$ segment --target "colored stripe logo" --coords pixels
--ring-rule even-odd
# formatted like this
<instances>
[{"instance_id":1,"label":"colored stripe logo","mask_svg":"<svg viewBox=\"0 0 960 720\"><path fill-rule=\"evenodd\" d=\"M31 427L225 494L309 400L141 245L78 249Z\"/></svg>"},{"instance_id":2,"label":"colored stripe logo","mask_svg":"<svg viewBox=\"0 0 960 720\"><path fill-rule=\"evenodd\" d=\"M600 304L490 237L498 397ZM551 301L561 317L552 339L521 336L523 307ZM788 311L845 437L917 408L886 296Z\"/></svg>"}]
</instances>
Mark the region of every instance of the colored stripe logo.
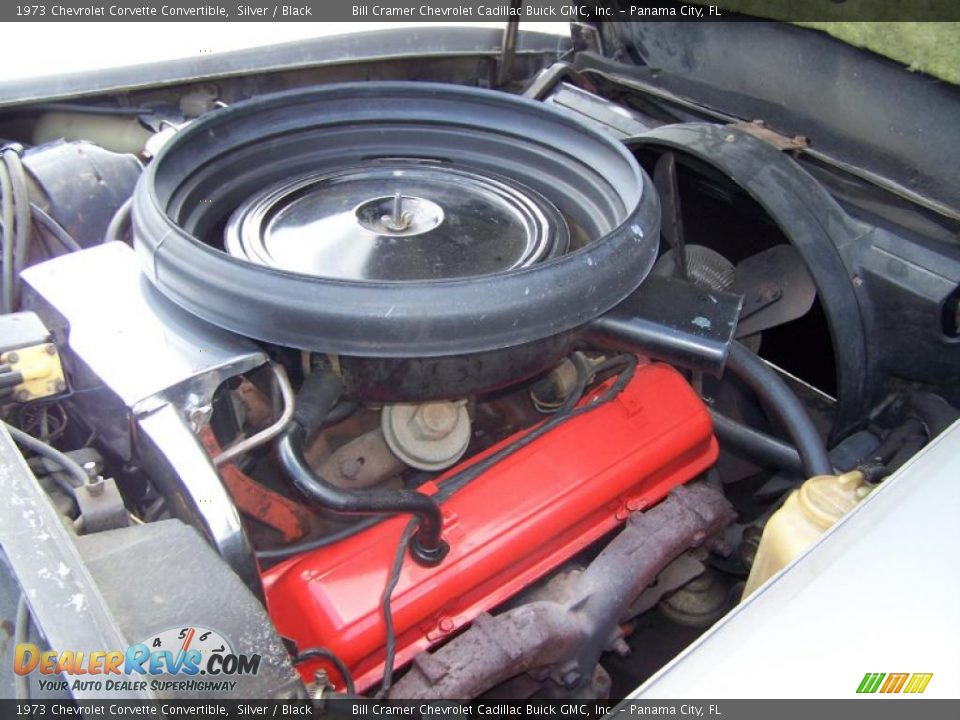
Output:
<instances>
[{"instance_id":1,"label":"colored stripe logo","mask_svg":"<svg viewBox=\"0 0 960 720\"><path fill-rule=\"evenodd\" d=\"M856 691L859 694L871 694L875 693L888 694L895 693L916 694L923 693L933 676L932 673L868 673L864 675Z\"/></svg>"}]
</instances>

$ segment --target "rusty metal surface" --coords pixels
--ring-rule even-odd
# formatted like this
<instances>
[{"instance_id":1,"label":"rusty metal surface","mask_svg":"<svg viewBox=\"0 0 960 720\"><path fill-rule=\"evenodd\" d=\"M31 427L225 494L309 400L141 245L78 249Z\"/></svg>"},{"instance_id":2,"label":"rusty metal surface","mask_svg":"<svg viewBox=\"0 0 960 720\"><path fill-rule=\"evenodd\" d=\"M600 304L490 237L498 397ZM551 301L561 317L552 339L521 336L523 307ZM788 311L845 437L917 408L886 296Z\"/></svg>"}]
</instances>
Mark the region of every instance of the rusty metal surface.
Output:
<instances>
[{"instance_id":1,"label":"rusty metal surface","mask_svg":"<svg viewBox=\"0 0 960 720\"><path fill-rule=\"evenodd\" d=\"M268 396L246 377L242 377L241 381L235 392L236 396L240 399L246 412L246 422L250 427L260 429L267 426L272 421L274 414L273 404Z\"/></svg>"},{"instance_id":2,"label":"rusty metal surface","mask_svg":"<svg viewBox=\"0 0 960 720\"><path fill-rule=\"evenodd\" d=\"M358 489L376 487L399 475L407 466L389 449L381 430L378 428L361 435L341 446L315 467L319 475L338 487L349 489Z\"/></svg>"},{"instance_id":3,"label":"rusty metal surface","mask_svg":"<svg viewBox=\"0 0 960 720\"><path fill-rule=\"evenodd\" d=\"M390 699L446 699L475 697L491 687L522 673L562 661L579 640L581 630L570 619L567 608L557 603L539 602L524 605L494 617L486 614L477 617L471 628L435 653L423 653L415 658L411 671L395 685L390 694Z\"/></svg>"},{"instance_id":4,"label":"rusty metal surface","mask_svg":"<svg viewBox=\"0 0 960 720\"><path fill-rule=\"evenodd\" d=\"M671 561L691 547L699 546L733 520L736 515L721 491L702 483L677 487L666 500L647 511L631 515L623 531L609 543L581 573L568 573L569 585L556 590L559 600L540 600L515 607L496 616L482 615L467 631L432 653L424 653L415 658L412 668L391 690L390 699L441 699L472 698L517 675L529 672L539 679L549 678L569 690L588 690L594 686L593 679L601 654L620 640L618 624L644 590Z\"/></svg>"},{"instance_id":5,"label":"rusty metal surface","mask_svg":"<svg viewBox=\"0 0 960 720\"><path fill-rule=\"evenodd\" d=\"M801 150L808 148L810 144L809 139L802 135L796 135L791 137L783 135L767 127L761 119L748 122L731 123L731 126L748 133L782 151Z\"/></svg>"},{"instance_id":6,"label":"rusty metal surface","mask_svg":"<svg viewBox=\"0 0 960 720\"><path fill-rule=\"evenodd\" d=\"M642 592L631 605L626 614L621 620L625 621L634 618L655 607L663 597L674 591L679 589L702 574L705 568L704 564L690 553L684 553L667 565L658 575L655 582Z\"/></svg>"},{"instance_id":7,"label":"rusty metal surface","mask_svg":"<svg viewBox=\"0 0 960 720\"><path fill-rule=\"evenodd\" d=\"M234 464L229 462L217 468L220 476L237 506L241 512L267 525L280 533L285 543L301 539L310 533L314 526L314 517L307 508L255 481ZM213 458L219 454L220 448L210 427L206 426L201 432L199 437L203 446Z\"/></svg>"}]
</instances>

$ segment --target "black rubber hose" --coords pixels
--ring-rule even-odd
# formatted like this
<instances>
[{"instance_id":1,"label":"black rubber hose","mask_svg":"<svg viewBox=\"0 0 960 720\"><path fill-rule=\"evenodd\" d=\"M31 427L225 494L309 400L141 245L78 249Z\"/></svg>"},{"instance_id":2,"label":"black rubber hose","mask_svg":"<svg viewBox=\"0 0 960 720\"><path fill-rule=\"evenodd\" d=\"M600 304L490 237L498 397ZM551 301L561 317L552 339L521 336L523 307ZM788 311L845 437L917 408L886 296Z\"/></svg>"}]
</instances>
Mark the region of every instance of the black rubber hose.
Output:
<instances>
[{"instance_id":1,"label":"black rubber hose","mask_svg":"<svg viewBox=\"0 0 960 720\"><path fill-rule=\"evenodd\" d=\"M413 490L374 490L352 491L336 487L314 472L306 460L303 449L309 435L323 424L325 417L338 401L343 389L340 379L332 373L314 372L308 377L297 396L297 409L290 425L277 442L278 456L293 483L305 495L324 507L334 512L352 515L380 515L396 513L408 513L417 516L418 528L411 544L411 550L416 560L424 564L437 564L445 555L448 547L442 538L442 516L440 506L435 499Z\"/></svg>"},{"instance_id":2,"label":"black rubber hose","mask_svg":"<svg viewBox=\"0 0 960 720\"><path fill-rule=\"evenodd\" d=\"M0 302L0 311L4 314L13 312L15 308L14 285L16 274L14 263L15 249L15 217L12 179L5 163L0 158L0 212L2 212L3 237L2 260L2 302Z\"/></svg>"},{"instance_id":3,"label":"black rubber hose","mask_svg":"<svg viewBox=\"0 0 960 720\"><path fill-rule=\"evenodd\" d=\"M75 239L53 218L37 205L31 202L31 212L36 223L46 231L68 252L75 252L82 249Z\"/></svg>"},{"instance_id":4,"label":"black rubber hose","mask_svg":"<svg viewBox=\"0 0 960 720\"><path fill-rule=\"evenodd\" d=\"M0 388L11 388L21 384L23 381L23 375L18 371L14 372L10 372L0 373Z\"/></svg>"},{"instance_id":5,"label":"black rubber hose","mask_svg":"<svg viewBox=\"0 0 960 720\"><path fill-rule=\"evenodd\" d=\"M338 513L356 515L377 515L397 513L409 513L417 516L419 525L411 548L416 560L429 564L438 563L446 552L446 546L441 536L442 518L440 507L433 498L413 490L375 490L353 491L336 487L314 472L304 457L303 448L306 436L303 426L294 421L288 430L281 436L277 447L280 460L288 474L300 491L327 509Z\"/></svg>"},{"instance_id":6,"label":"black rubber hose","mask_svg":"<svg viewBox=\"0 0 960 720\"><path fill-rule=\"evenodd\" d=\"M318 370L307 376L297 393L293 421L302 427L307 436L311 436L321 428L343 395L344 387L341 379L334 373L328 370Z\"/></svg>"},{"instance_id":7,"label":"black rubber hose","mask_svg":"<svg viewBox=\"0 0 960 720\"><path fill-rule=\"evenodd\" d=\"M133 199L132 197L126 200L117 210L112 217L105 232L103 241L104 243L115 242L124 242L130 222Z\"/></svg>"},{"instance_id":8,"label":"black rubber hose","mask_svg":"<svg viewBox=\"0 0 960 720\"><path fill-rule=\"evenodd\" d=\"M562 407L548 420L508 446L462 470L444 481L433 498L442 503L460 489L471 482L492 466L569 419L614 399L632 378L637 364L637 357L628 354L613 357L592 368L588 368L576 354L572 358L579 371L577 386ZM285 559L306 552L330 546L376 525L384 517L370 517L334 533L295 544L267 550L261 550L256 553L258 560L266 562ZM575 407L582 397L587 378L591 372L599 378L612 370L618 373L617 380L588 406ZM345 401L341 401L323 422L324 428L329 423Z\"/></svg>"},{"instance_id":9,"label":"black rubber hose","mask_svg":"<svg viewBox=\"0 0 960 720\"><path fill-rule=\"evenodd\" d=\"M758 396L767 412L786 430L795 445L800 457L804 474L808 477L833 474L833 469L824 442L803 405L782 379L759 357L740 343L734 342L730 347L726 368L748 386Z\"/></svg>"},{"instance_id":10,"label":"black rubber hose","mask_svg":"<svg viewBox=\"0 0 960 720\"><path fill-rule=\"evenodd\" d=\"M32 235L31 228L31 218L29 192L25 170L20 155L22 148L12 146L8 146L3 151L2 156L10 175L14 205L15 228L6 228L8 237L13 234L16 240L13 264L15 274L14 281L14 303L19 296L20 271L26 267L26 263L29 256L29 246Z\"/></svg>"},{"instance_id":11,"label":"black rubber hose","mask_svg":"<svg viewBox=\"0 0 960 720\"><path fill-rule=\"evenodd\" d=\"M317 537L303 542L271 549L255 551L257 559L262 562L269 562L284 559L307 552L331 546L376 525L384 519L383 517L370 517L330 534Z\"/></svg>"},{"instance_id":12,"label":"black rubber hose","mask_svg":"<svg viewBox=\"0 0 960 720\"><path fill-rule=\"evenodd\" d=\"M710 412L715 432L721 444L740 452L749 459L800 475L805 474L799 454L795 448L780 440L731 419L726 416L711 410Z\"/></svg>"},{"instance_id":13,"label":"black rubber hose","mask_svg":"<svg viewBox=\"0 0 960 720\"><path fill-rule=\"evenodd\" d=\"M7 429L16 444L26 448L39 455L46 458L59 465L70 477L75 487L81 487L89 482L89 477L86 472L77 462L67 455L21 430L11 425L5 423Z\"/></svg>"},{"instance_id":14,"label":"black rubber hose","mask_svg":"<svg viewBox=\"0 0 960 720\"><path fill-rule=\"evenodd\" d=\"M943 432L960 417L960 411L948 403L944 398L929 392L915 392L910 397L910 404L913 411L923 422L928 432L930 440Z\"/></svg>"},{"instance_id":15,"label":"black rubber hose","mask_svg":"<svg viewBox=\"0 0 960 720\"><path fill-rule=\"evenodd\" d=\"M359 406L355 400L341 399L329 412L322 425L323 429L340 423L352 416Z\"/></svg>"}]
</instances>

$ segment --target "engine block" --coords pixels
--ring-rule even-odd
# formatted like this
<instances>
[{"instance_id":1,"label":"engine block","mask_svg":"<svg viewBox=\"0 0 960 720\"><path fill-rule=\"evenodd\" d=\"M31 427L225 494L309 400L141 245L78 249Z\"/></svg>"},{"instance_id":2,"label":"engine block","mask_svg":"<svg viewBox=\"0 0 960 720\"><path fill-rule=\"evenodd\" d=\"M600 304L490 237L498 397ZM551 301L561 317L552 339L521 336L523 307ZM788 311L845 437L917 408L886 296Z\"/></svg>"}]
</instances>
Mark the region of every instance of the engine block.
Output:
<instances>
[{"instance_id":1,"label":"engine block","mask_svg":"<svg viewBox=\"0 0 960 720\"><path fill-rule=\"evenodd\" d=\"M675 486L690 480L714 463L718 449L707 410L682 376L667 364L641 364L630 382L614 400L570 419L503 460L443 502L444 534L452 549L440 566L429 568L406 561L390 602L396 631L396 666L406 663L418 653L448 638L483 613L497 606L622 524L630 513L657 503ZM394 517L331 546L300 555L266 571L263 576L269 611L280 634L294 640L300 650L322 646L334 651L351 669L361 693L382 679L386 635L381 598L407 517ZM510 443L516 435L450 471L448 476ZM430 495L444 482L442 478L419 489ZM317 663L303 663L299 668L308 680Z\"/></svg>"}]
</instances>

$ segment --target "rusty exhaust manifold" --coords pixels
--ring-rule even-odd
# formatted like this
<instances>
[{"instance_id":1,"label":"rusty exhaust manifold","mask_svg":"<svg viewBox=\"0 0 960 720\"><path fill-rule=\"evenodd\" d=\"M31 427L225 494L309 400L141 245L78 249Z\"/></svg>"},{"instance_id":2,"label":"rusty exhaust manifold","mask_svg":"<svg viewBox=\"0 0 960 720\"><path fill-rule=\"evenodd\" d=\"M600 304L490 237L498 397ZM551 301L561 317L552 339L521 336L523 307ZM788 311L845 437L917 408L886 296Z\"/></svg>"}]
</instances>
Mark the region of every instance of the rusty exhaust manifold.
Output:
<instances>
[{"instance_id":1,"label":"rusty exhaust manifold","mask_svg":"<svg viewBox=\"0 0 960 720\"><path fill-rule=\"evenodd\" d=\"M415 658L411 670L390 690L390 699L450 699L475 697L515 676L532 671L553 678L572 691L589 681L603 652L619 637L618 627L634 601L669 562L688 549L699 545L731 523L736 513L720 491L704 483L677 487L664 501L649 510L631 515L623 531L599 553L583 572L575 576L564 601L533 601L494 616L480 615L468 630L433 653L424 653Z\"/></svg>"}]
</instances>

